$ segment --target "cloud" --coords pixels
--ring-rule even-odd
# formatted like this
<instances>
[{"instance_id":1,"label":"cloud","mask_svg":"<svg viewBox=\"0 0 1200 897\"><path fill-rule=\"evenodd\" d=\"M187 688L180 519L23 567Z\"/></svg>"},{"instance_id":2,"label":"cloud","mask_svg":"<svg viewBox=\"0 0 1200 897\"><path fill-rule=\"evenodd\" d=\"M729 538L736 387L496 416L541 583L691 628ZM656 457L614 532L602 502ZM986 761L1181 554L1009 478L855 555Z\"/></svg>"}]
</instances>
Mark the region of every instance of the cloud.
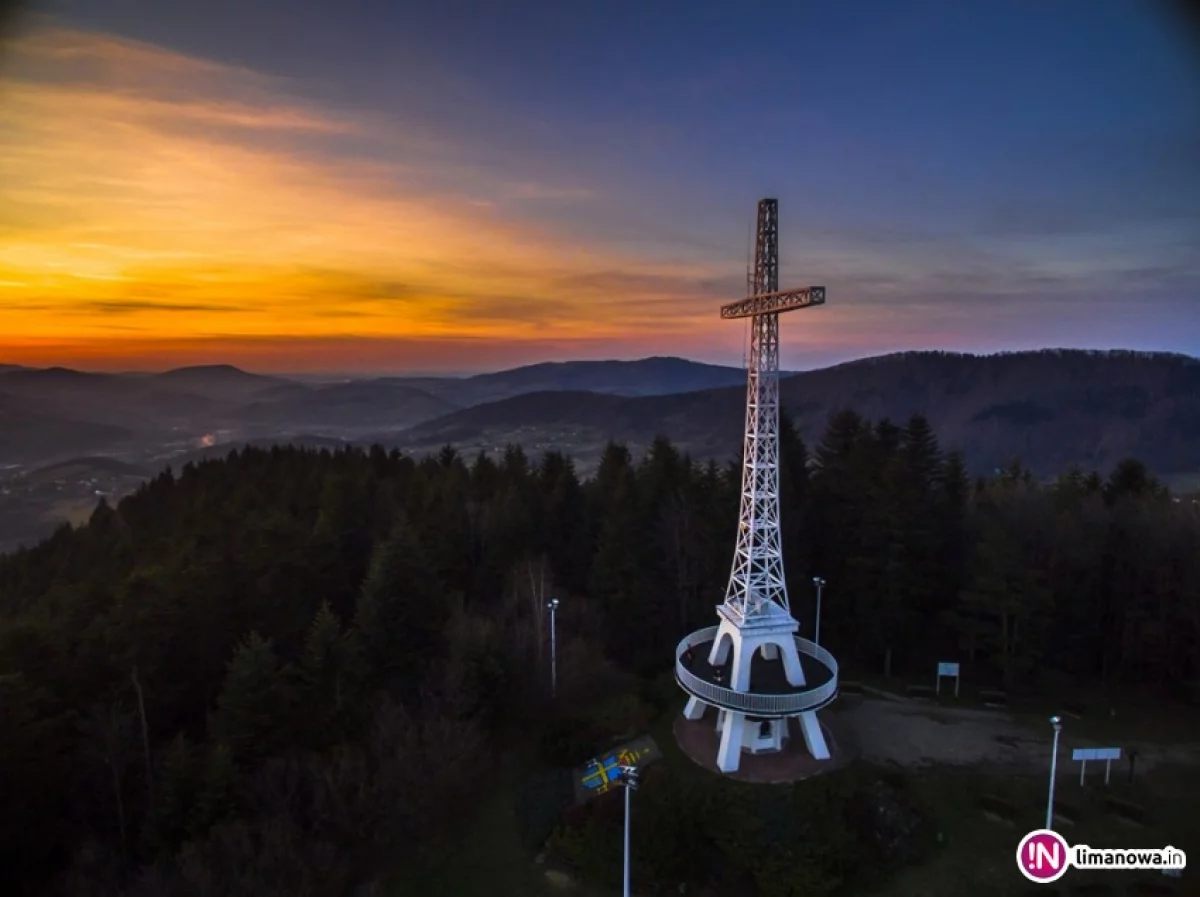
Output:
<instances>
[{"instance_id":1,"label":"cloud","mask_svg":"<svg viewBox=\"0 0 1200 897\"><path fill-rule=\"evenodd\" d=\"M133 327L165 337L212 334L306 338L358 336L544 338L685 326L652 306L703 292L705 271L681 270L570 242L532 219L513 220L469 197L420 188L460 172L452 160L444 171L427 161L440 140L352 110L333 110L297 97L288 82L110 36L43 28L19 44L0 91L0 299L19 313L5 322L10 339L116 339ZM511 180L507 171L486 189L493 197L524 202L587 202L591 189ZM630 293L648 294L641 315ZM395 161L378 158L390 147ZM488 171L474 173L486 187Z\"/></svg>"},{"instance_id":2,"label":"cloud","mask_svg":"<svg viewBox=\"0 0 1200 897\"><path fill-rule=\"evenodd\" d=\"M518 161L402 118L315 98L324 92L309 85L124 39L44 24L7 47L0 99L0 357L41 359L56 351L87 360L134 355L221 359L219 348L286 360L296 351L324 366L402 353L431 368L436 351L465 353L474 368L507 352L606 352L740 346L741 334L716 309L743 294L744 225L711 225L711 193L682 205L548 166L535 156ZM1197 261L1185 230L1161 230L1164 211L1194 210L1186 185L1172 197L1167 176L1159 187L1093 197L1084 189L1074 205L1050 195L1033 204L1017 193L950 231L899 221L806 215L783 232L783 284L814 283L829 287L829 306L786 322L788 345L864 345L896 334L949 336L1005 321L1037 302L1060 306L1124 302L1113 293L1196 295ZM1098 209L1108 215L1123 195L1140 226L1108 234L1086 226ZM1186 171L1188 145L1163 142L1157 164ZM1148 185L1155 165L1145 161L1134 185ZM1081 150L1088 171L1104 167ZM1144 158L1131 146L1126 160Z\"/></svg>"}]
</instances>

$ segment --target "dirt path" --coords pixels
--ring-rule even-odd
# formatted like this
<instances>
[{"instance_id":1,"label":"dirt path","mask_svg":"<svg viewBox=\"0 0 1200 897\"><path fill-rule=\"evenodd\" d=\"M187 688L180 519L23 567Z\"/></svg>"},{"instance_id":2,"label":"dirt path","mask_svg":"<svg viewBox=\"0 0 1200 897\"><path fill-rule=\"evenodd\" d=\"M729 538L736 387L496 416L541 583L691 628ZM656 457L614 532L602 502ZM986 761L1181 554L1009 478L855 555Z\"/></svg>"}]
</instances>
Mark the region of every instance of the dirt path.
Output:
<instances>
[{"instance_id":1,"label":"dirt path","mask_svg":"<svg viewBox=\"0 0 1200 897\"><path fill-rule=\"evenodd\" d=\"M841 712L845 727L861 757L873 762L908 767L940 764L1002 767L1026 770L1045 769L1051 749L1052 733L1048 724L1042 734L1002 711L938 707L901 698L866 697L859 705ZM1157 746L1138 744L1138 771L1163 763L1200 763L1200 745ZM1060 739L1059 758L1069 763L1070 751L1075 748L1099 746L1092 742L1071 738L1068 728ZM1127 769L1125 759L1118 764L1122 773Z\"/></svg>"}]
</instances>

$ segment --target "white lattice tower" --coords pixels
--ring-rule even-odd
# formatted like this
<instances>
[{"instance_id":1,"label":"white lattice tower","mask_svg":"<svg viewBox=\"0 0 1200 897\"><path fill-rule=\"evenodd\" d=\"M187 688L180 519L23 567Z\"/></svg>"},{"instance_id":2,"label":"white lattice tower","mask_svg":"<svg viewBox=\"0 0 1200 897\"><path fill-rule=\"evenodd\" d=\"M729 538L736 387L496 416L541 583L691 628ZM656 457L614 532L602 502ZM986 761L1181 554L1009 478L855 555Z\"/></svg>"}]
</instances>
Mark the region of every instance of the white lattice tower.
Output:
<instances>
[{"instance_id":1,"label":"white lattice tower","mask_svg":"<svg viewBox=\"0 0 1200 897\"><path fill-rule=\"evenodd\" d=\"M731 574L723 603L717 608L720 625L689 635L677 649L676 679L690 696L683 717L694 721L703 718L705 706L717 707L719 740L717 766L724 773L738 770L741 751L758 752L780 750L787 736L787 719L796 718L811 755L821 761L831 757L815 713L836 696L836 661L825 650L797 635L800 626L791 615L783 566L779 498L779 313L825 303L825 287L778 290L778 201L765 198L758 203L757 232L749 296L721 307L722 318L751 318L747 364L747 392L739 521ZM807 683L801 650L824 670L825 680ZM776 666L758 668L769 678L782 676L782 681L754 682L754 657ZM691 654L693 646L706 652L702 663Z\"/></svg>"},{"instance_id":2,"label":"white lattice tower","mask_svg":"<svg viewBox=\"0 0 1200 897\"><path fill-rule=\"evenodd\" d=\"M747 375L747 392L739 521L733 566L724 604L731 615L743 621L770 612L768 601L790 612L783 567L779 507L778 432L779 410L779 313L775 311L751 315ZM768 198L759 203L751 298L778 293L778 201Z\"/></svg>"}]
</instances>

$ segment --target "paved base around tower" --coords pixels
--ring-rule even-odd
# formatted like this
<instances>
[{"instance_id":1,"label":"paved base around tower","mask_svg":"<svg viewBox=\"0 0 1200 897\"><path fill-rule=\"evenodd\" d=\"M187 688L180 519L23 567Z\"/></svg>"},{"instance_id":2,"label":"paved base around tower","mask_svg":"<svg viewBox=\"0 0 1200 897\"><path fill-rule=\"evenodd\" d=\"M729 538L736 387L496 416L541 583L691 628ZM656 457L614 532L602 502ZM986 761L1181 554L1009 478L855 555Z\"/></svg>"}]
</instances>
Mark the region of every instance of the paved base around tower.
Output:
<instances>
[{"instance_id":1,"label":"paved base around tower","mask_svg":"<svg viewBox=\"0 0 1200 897\"><path fill-rule=\"evenodd\" d=\"M724 774L733 780L766 784L781 784L805 779L844 767L853 759L851 751L845 748L850 742L844 735L836 714L825 714L819 719L831 756L829 760L819 761L808 752L797 720L789 719L788 738L782 751L761 754L741 753L738 771ZM699 766L718 774L717 759L719 736L715 729L716 709L709 707L701 719L692 722L680 715L674 720L673 731L676 741L683 753Z\"/></svg>"}]
</instances>

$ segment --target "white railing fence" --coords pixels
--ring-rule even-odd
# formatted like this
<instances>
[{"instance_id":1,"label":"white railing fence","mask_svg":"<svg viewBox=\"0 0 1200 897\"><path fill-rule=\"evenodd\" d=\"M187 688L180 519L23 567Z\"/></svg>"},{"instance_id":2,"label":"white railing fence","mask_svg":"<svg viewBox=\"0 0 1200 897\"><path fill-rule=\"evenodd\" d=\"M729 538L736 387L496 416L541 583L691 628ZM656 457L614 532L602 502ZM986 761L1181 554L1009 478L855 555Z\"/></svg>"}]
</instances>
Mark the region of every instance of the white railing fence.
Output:
<instances>
[{"instance_id":1,"label":"white railing fence","mask_svg":"<svg viewBox=\"0 0 1200 897\"><path fill-rule=\"evenodd\" d=\"M683 661L684 654L699 645L713 642L720 627L714 626L691 633L677 645L675 671L676 679L684 690L713 705L746 713L771 716L792 715L816 709L826 704L836 695L838 687L838 667L836 661L828 651L811 641L798 636L794 637L799 652L812 658L830 670L831 678L816 688L784 694L772 694L741 692L706 681L690 671Z\"/></svg>"}]
</instances>

